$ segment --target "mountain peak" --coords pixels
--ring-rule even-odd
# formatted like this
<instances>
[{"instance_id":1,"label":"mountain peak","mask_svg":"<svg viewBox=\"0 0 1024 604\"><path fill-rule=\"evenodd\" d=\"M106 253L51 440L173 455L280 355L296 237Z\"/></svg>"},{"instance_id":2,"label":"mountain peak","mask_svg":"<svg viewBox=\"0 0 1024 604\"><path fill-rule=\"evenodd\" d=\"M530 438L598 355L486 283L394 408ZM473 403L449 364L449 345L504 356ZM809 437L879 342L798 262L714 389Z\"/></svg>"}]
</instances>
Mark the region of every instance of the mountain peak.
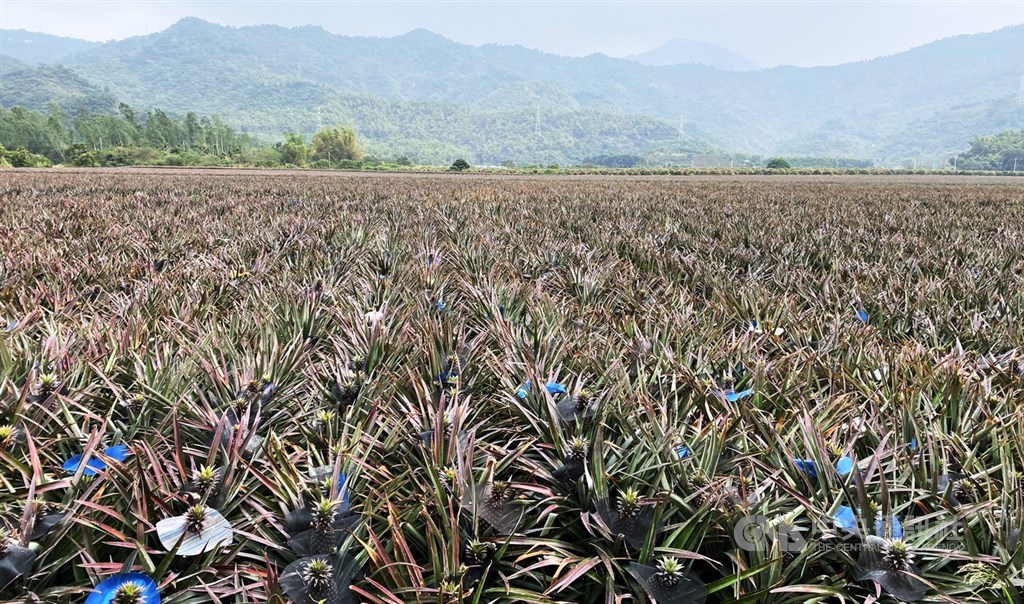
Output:
<instances>
[{"instance_id":1,"label":"mountain peak","mask_svg":"<svg viewBox=\"0 0 1024 604\"><path fill-rule=\"evenodd\" d=\"M447 42L447 38L430 30L423 28L417 28L399 36L398 37L406 39L429 40L439 41L443 40Z\"/></svg>"},{"instance_id":2,"label":"mountain peak","mask_svg":"<svg viewBox=\"0 0 1024 604\"><path fill-rule=\"evenodd\" d=\"M165 31L180 30L198 30L224 27L197 17L188 16L180 19L167 28Z\"/></svg>"},{"instance_id":3,"label":"mountain peak","mask_svg":"<svg viewBox=\"0 0 1024 604\"><path fill-rule=\"evenodd\" d=\"M707 42L682 38L673 38L655 49L636 55L623 58L646 65L659 66L665 66L685 64L702 64L728 71L751 71L761 69L758 65L749 59L722 46Z\"/></svg>"}]
</instances>

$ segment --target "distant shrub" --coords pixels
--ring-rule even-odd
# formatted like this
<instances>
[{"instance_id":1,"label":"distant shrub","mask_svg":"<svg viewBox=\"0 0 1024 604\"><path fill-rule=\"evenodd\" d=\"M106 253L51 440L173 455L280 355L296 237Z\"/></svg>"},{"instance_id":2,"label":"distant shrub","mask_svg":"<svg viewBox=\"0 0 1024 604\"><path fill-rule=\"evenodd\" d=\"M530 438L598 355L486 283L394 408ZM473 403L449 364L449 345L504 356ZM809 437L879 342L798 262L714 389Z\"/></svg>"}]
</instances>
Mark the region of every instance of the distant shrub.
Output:
<instances>
[{"instance_id":1,"label":"distant shrub","mask_svg":"<svg viewBox=\"0 0 1024 604\"><path fill-rule=\"evenodd\" d=\"M44 156L31 153L25 149L21 148L12 151L5 151L5 157L12 167L47 167L52 166L52 162Z\"/></svg>"},{"instance_id":2,"label":"distant shrub","mask_svg":"<svg viewBox=\"0 0 1024 604\"><path fill-rule=\"evenodd\" d=\"M465 160L460 158L455 160L448 170L453 171L463 171L467 170L472 166Z\"/></svg>"},{"instance_id":3,"label":"distant shrub","mask_svg":"<svg viewBox=\"0 0 1024 604\"><path fill-rule=\"evenodd\" d=\"M783 169L787 170L792 168L789 162L783 158L776 157L769 160L765 168L772 169Z\"/></svg>"},{"instance_id":4,"label":"distant shrub","mask_svg":"<svg viewBox=\"0 0 1024 604\"><path fill-rule=\"evenodd\" d=\"M77 154L72 161L72 164L77 167L101 167L100 155L97 151L89 151Z\"/></svg>"}]
</instances>

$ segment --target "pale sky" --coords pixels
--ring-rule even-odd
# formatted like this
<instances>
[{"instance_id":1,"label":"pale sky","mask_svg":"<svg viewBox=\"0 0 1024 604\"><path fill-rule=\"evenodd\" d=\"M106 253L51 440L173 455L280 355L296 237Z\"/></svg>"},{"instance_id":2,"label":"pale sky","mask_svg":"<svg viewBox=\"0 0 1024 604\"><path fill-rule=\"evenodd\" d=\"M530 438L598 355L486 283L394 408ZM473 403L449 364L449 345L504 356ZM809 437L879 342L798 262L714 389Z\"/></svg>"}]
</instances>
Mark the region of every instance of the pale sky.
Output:
<instances>
[{"instance_id":1,"label":"pale sky","mask_svg":"<svg viewBox=\"0 0 1024 604\"><path fill-rule=\"evenodd\" d=\"M477 45L488 43L515 44L559 54L580 56L600 52L616 57L647 51L676 36L723 45L765 67L783 64L803 66L837 64L891 54L952 35L989 31L1024 22L1024 0L926 1L851 0L845 1L670 1L649 2L529 1L494 1L488 0L437 2L413 0L379 2L323 0L294 2L235 0L205 1L123 0L97 1L0 0L0 29L22 29L100 41L156 32L189 15L233 27L265 23L289 26L317 24L332 32L347 35L393 36L423 27L456 41Z\"/></svg>"}]
</instances>

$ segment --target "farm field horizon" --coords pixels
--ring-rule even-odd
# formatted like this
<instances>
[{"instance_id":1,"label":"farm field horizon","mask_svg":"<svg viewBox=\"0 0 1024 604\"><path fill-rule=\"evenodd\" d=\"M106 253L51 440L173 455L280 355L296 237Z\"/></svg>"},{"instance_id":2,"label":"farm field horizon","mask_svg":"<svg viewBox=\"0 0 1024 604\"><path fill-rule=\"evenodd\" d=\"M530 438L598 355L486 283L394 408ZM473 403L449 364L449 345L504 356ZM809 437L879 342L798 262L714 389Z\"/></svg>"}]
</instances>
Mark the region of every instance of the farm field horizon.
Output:
<instances>
[{"instance_id":1,"label":"farm field horizon","mask_svg":"<svg viewBox=\"0 0 1024 604\"><path fill-rule=\"evenodd\" d=\"M1024 557L1018 534L1024 519L1024 356L1024 178L945 176L595 176L383 173L228 169L4 169L0 187L0 548L0 601L94 602L106 579L137 571L143 603L254 602L756 602L1021 602Z\"/></svg>"}]
</instances>

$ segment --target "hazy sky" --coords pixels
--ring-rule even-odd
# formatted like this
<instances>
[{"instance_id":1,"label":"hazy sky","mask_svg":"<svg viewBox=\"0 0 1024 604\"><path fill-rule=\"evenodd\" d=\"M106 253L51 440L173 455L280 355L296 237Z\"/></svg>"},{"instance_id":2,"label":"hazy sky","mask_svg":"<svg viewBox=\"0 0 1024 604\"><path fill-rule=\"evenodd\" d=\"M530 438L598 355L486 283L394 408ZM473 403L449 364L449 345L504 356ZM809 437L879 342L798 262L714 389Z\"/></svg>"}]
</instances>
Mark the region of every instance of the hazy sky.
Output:
<instances>
[{"instance_id":1,"label":"hazy sky","mask_svg":"<svg viewBox=\"0 0 1024 604\"><path fill-rule=\"evenodd\" d=\"M267 23L289 26L317 24L336 34L394 36L422 26L457 41L477 45L487 43L516 44L561 54L584 55L599 51L616 57L646 51L671 38L683 37L721 44L765 66L787 64L804 66L843 63L897 52L951 35L995 30L1004 26L1024 22L1024 0L954 1L700 1L620 2L463 1L451 2L405 1L370 2L325 0L300 2L111 0L103 1L0 0L0 28L19 28L93 40L116 39L158 31L185 16L194 16L218 23L236 26Z\"/></svg>"}]
</instances>

